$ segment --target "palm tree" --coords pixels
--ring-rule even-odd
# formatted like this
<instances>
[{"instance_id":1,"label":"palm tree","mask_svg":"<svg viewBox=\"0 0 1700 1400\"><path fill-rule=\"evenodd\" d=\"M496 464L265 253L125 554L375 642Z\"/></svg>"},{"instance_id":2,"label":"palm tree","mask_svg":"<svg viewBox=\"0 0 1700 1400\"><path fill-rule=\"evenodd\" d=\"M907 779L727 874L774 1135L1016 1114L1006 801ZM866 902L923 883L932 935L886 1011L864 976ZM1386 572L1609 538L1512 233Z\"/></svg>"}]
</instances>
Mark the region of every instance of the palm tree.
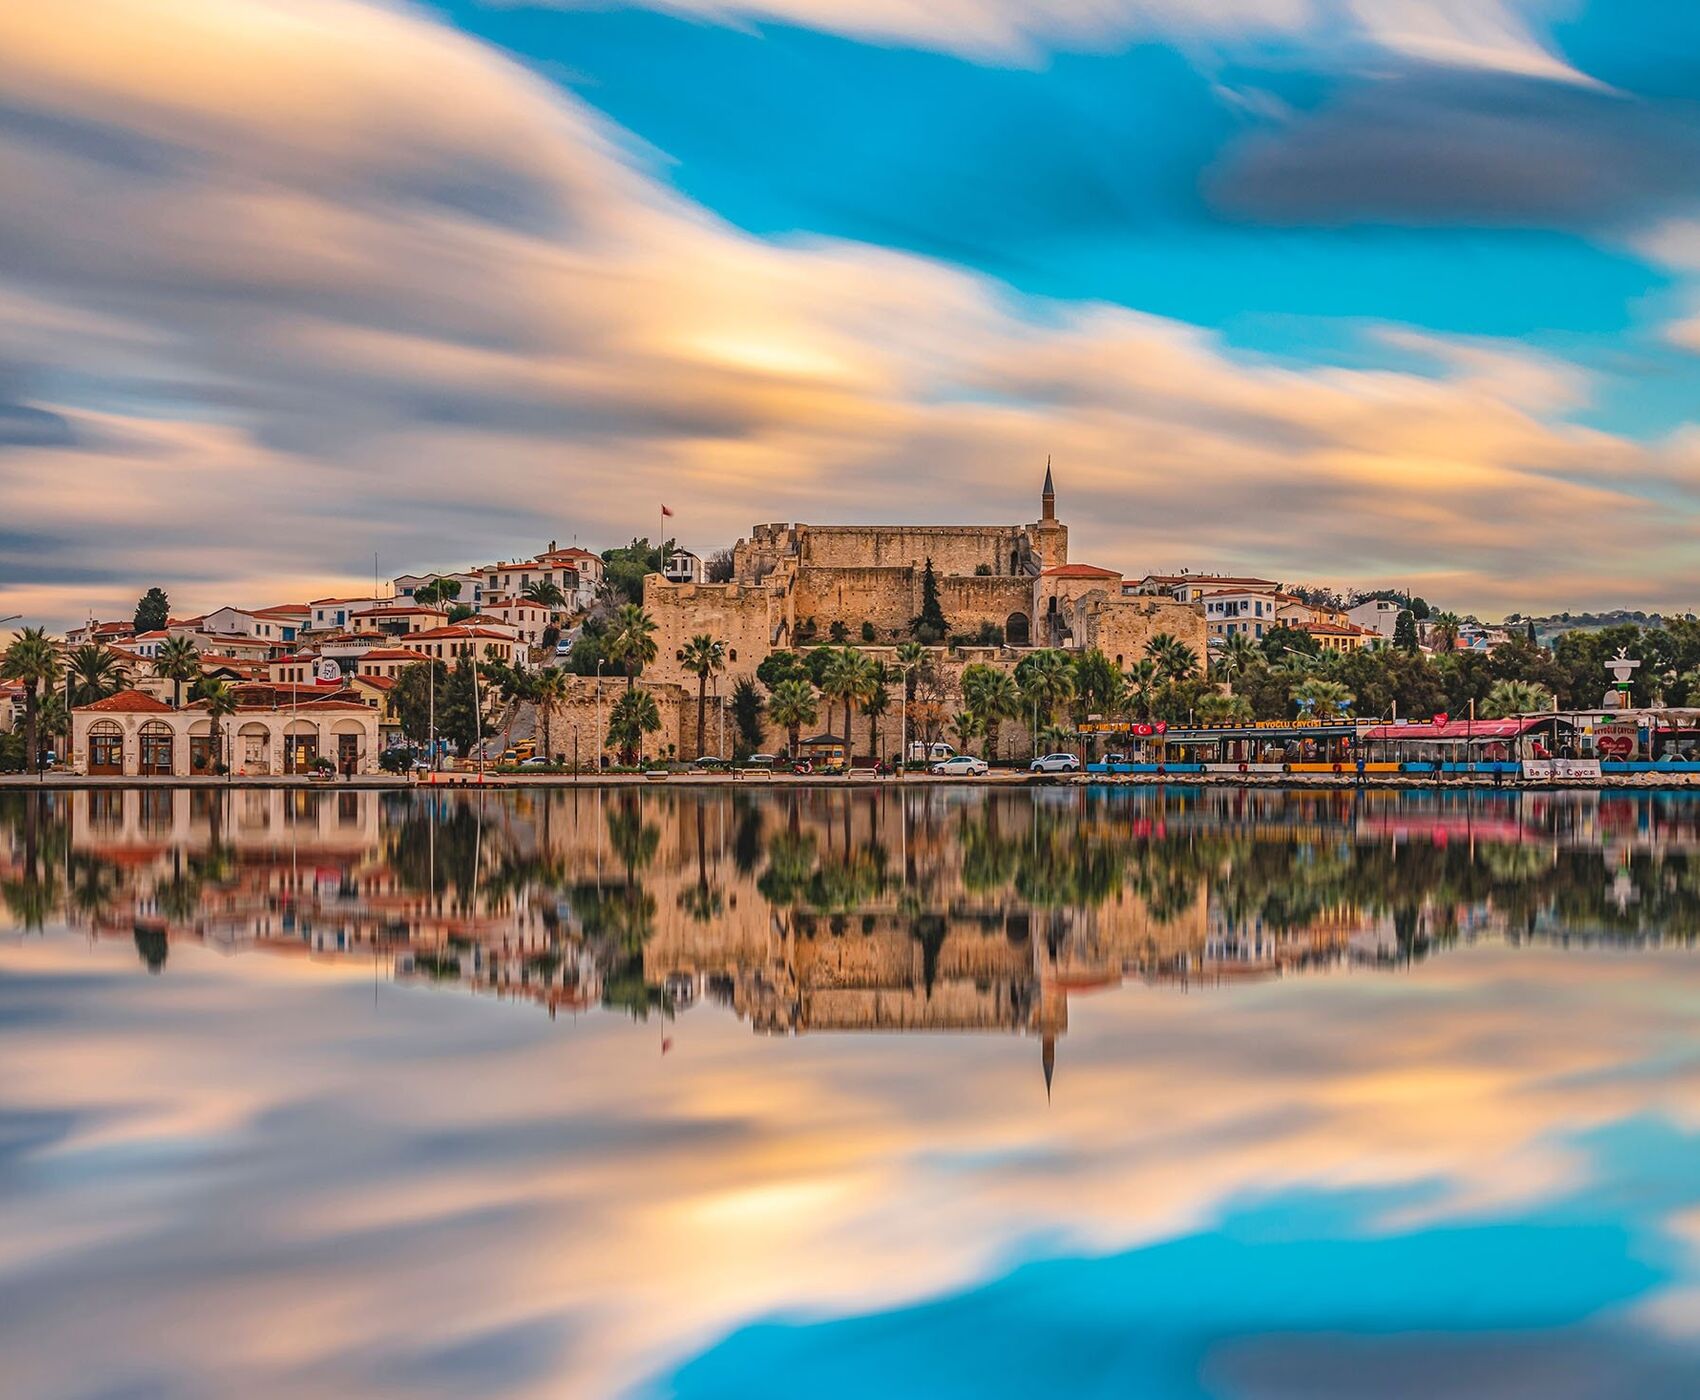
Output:
<instances>
[{"instance_id":1,"label":"palm tree","mask_svg":"<svg viewBox=\"0 0 1700 1400\"><path fill-rule=\"evenodd\" d=\"M1171 683L1187 680L1197 673L1198 665L1197 656L1188 645L1172 635L1165 632L1155 634L1147 641L1144 649L1146 656L1154 662L1161 679Z\"/></svg>"},{"instance_id":2,"label":"palm tree","mask_svg":"<svg viewBox=\"0 0 1700 1400\"><path fill-rule=\"evenodd\" d=\"M542 730L544 758L549 762L555 762L555 752L552 741L552 723L554 715L566 702L572 683L568 673L558 668L547 668L537 674L526 684L535 705Z\"/></svg>"},{"instance_id":3,"label":"palm tree","mask_svg":"<svg viewBox=\"0 0 1700 1400\"><path fill-rule=\"evenodd\" d=\"M997 757L998 729L1003 719L1018 716L1021 712L1021 697L1013 677L1006 671L978 663L965 668L961 682L965 708L986 740L984 757L993 762Z\"/></svg>"},{"instance_id":4,"label":"palm tree","mask_svg":"<svg viewBox=\"0 0 1700 1400\"><path fill-rule=\"evenodd\" d=\"M980 727L975 717L966 711L961 711L954 715L948 725L948 730L954 738L957 751L964 753L969 752L973 740L980 735Z\"/></svg>"},{"instance_id":5,"label":"palm tree","mask_svg":"<svg viewBox=\"0 0 1700 1400\"><path fill-rule=\"evenodd\" d=\"M129 680L127 669L118 654L97 643L89 642L74 648L65 657L65 667L70 684L71 702L74 706L87 705L108 697L125 688Z\"/></svg>"},{"instance_id":6,"label":"palm tree","mask_svg":"<svg viewBox=\"0 0 1700 1400\"><path fill-rule=\"evenodd\" d=\"M1201 696L1196 703L1196 718L1200 723L1210 725L1249 724L1254 717L1250 701L1243 695L1227 695L1214 693Z\"/></svg>"},{"instance_id":7,"label":"palm tree","mask_svg":"<svg viewBox=\"0 0 1700 1400\"><path fill-rule=\"evenodd\" d=\"M901 677L903 687L902 700L903 739L904 749L900 763L905 764L910 760L907 748L909 740L908 707L915 688L916 673L926 662L926 649L921 643L912 640L899 643L895 655L895 668Z\"/></svg>"},{"instance_id":8,"label":"palm tree","mask_svg":"<svg viewBox=\"0 0 1700 1400\"><path fill-rule=\"evenodd\" d=\"M659 731L662 725L655 698L647 692L628 691L612 706L605 745L615 748L622 755L636 755L641 761L643 736Z\"/></svg>"},{"instance_id":9,"label":"palm tree","mask_svg":"<svg viewBox=\"0 0 1700 1400\"><path fill-rule=\"evenodd\" d=\"M607 657L621 667L626 677L628 693L632 690L636 677L644 667L656 659L657 645L654 638L656 624L638 603L626 603L621 606L615 616L605 647Z\"/></svg>"},{"instance_id":10,"label":"palm tree","mask_svg":"<svg viewBox=\"0 0 1700 1400\"><path fill-rule=\"evenodd\" d=\"M878 661L871 663L871 687L859 697L859 709L869 719L870 748L876 760L880 757L879 721L888 711L891 697L887 688L890 673L884 664Z\"/></svg>"},{"instance_id":11,"label":"palm tree","mask_svg":"<svg viewBox=\"0 0 1700 1400\"><path fill-rule=\"evenodd\" d=\"M1216 660L1216 670L1231 679L1241 678L1255 668L1263 658L1261 650L1247 634L1237 631L1228 635Z\"/></svg>"},{"instance_id":12,"label":"palm tree","mask_svg":"<svg viewBox=\"0 0 1700 1400\"><path fill-rule=\"evenodd\" d=\"M160 645L154 659L155 672L173 682L173 708L182 708L182 686L199 678L201 671L200 655L190 637L179 635L169 637Z\"/></svg>"},{"instance_id":13,"label":"palm tree","mask_svg":"<svg viewBox=\"0 0 1700 1400\"><path fill-rule=\"evenodd\" d=\"M788 733L791 759L796 760L798 753L800 729L804 724L814 724L818 714L816 694L809 681L802 678L793 678L779 683L774 689L766 705L769 718Z\"/></svg>"},{"instance_id":14,"label":"palm tree","mask_svg":"<svg viewBox=\"0 0 1700 1400\"><path fill-rule=\"evenodd\" d=\"M676 652L676 659L684 668L697 676L698 686L696 729L697 752L699 758L705 751L704 736L706 692L709 679L725 669L725 643L706 634L698 634Z\"/></svg>"},{"instance_id":15,"label":"palm tree","mask_svg":"<svg viewBox=\"0 0 1700 1400\"><path fill-rule=\"evenodd\" d=\"M565 606L566 598L560 587L551 580L543 579L528 584L522 591L521 598L554 611Z\"/></svg>"},{"instance_id":16,"label":"palm tree","mask_svg":"<svg viewBox=\"0 0 1700 1400\"><path fill-rule=\"evenodd\" d=\"M1347 686L1340 682L1313 676L1293 687L1290 693L1293 698L1318 721L1334 720L1345 715L1354 698Z\"/></svg>"},{"instance_id":17,"label":"palm tree","mask_svg":"<svg viewBox=\"0 0 1700 1400\"><path fill-rule=\"evenodd\" d=\"M1141 720L1150 720L1152 716L1153 700L1158 682L1158 669L1155 661L1147 658L1135 663L1126 676L1127 709Z\"/></svg>"},{"instance_id":18,"label":"palm tree","mask_svg":"<svg viewBox=\"0 0 1700 1400\"><path fill-rule=\"evenodd\" d=\"M1435 645L1432 650L1444 654L1450 654L1454 651L1461 632L1462 620L1455 612L1442 612L1433 615L1430 620Z\"/></svg>"},{"instance_id":19,"label":"palm tree","mask_svg":"<svg viewBox=\"0 0 1700 1400\"><path fill-rule=\"evenodd\" d=\"M1484 718L1497 719L1548 711L1552 708L1553 696L1539 683L1523 680L1502 680L1494 684L1483 703L1481 712Z\"/></svg>"},{"instance_id":20,"label":"palm tree","mask_svg":"<svg viewBox=\"0 0 1700 1400\"><path fill-rule=\"evenodd\" d=\"M1016 679L1021 688L1025 707L1032 718L1036 729L1050 727L1060 709L1067 706L1075 695L1076 679L1073 664L1066 652L1056 649L1045 649L1028 656L1016 669Z\"/></svg>"},{"instance_id":21,"label":"palm tree","mask_svg":"<svg viewBox=\"0 0 1700 1400\"><path fill-rule=\"evenodd\" d=\"M40 768L40 721L43 696L56 686L61 671L57 652L41 627L23 629L13 638L0 661L0 678L21 683L24 689L24 708L26 759L26 771Z\"/></svg>"},{"instance_id":22,"label":"palm tree","mask_svg":"<svg viewBox=\"0 0 1700 1400\"><path fill-rule=\"evenodd\" d=\"M201 685L201 701L207 710L211 724L211 732L214 769L224 761L225 745L221 740L221 722L236 711L238 698L228 683L220 679L209 679Z\"/></svg>"},{"instance_id":23,"label":"palm tree","mask_svg":"<svg viewBox=\"0 0 1700 1400\"><path fill-rule=\"evenodd\" d=\"M851 738L852 709L858 697L867 691L871 662L853 647L845 647L836 651L826 662L821 672L820 689L830 704L841 703L844 708L844 738L847 759L852 749ZM828 723L830 727L831 719L829 710Z\"/></svg>"}]
</instances>

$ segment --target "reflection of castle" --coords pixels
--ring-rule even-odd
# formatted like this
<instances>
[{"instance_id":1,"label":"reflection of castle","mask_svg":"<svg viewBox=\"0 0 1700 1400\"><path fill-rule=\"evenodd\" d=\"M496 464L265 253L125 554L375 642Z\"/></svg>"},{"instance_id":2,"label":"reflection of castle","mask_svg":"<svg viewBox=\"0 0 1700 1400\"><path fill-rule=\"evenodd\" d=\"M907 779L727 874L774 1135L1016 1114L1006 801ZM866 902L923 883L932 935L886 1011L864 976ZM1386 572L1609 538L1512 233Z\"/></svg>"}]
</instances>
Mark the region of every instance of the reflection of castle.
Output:
<instances>
[{"instance_id":1,"label":"reflection of castle","mask_svg":"<svg viewBox=\"0 0 1700 1400\"><path fill-rule=\"evenodd\" d=\"M402 977L535 1001L553 1011L605 1006L671 1015L698 998L721 1002L763 1033L999 1031L1040 1037L1048 1066L1072 996L1129 980L1200 985L1350 963L1389 966L1488 931L1514 936L1700 936L1700 896L1670 863L1700 847L1700 814L1658 794L1475 795L1155 789L983 791L885 788L563 790L474 795L422 792L116 789L0 798L0 879L14 919L84 926L99 936L129 938L155 968L176 940L310 958L370 960Z\"/></svg>"}]
</instances>

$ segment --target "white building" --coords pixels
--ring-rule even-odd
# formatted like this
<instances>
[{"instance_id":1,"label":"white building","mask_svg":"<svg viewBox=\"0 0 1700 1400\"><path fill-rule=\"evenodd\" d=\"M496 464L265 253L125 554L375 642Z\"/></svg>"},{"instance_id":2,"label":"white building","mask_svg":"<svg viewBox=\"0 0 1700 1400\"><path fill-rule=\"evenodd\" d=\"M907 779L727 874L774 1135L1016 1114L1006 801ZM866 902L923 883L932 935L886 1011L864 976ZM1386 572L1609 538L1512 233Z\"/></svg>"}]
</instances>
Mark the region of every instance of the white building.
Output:
<instances>
[{"instance_id":1,"label":"white building","mask_svg":"<svg viewBox=\"0 0 1700 1400\"><path fill-rule=\"evenodd\" d=\"M1399 603L1386 599L1371 599L1360 603L1347 610L1347 618L1354 625L1377 633L1390 641L1394 637L1399 614L1405 610Z\"/></svg>"}]
</instances>

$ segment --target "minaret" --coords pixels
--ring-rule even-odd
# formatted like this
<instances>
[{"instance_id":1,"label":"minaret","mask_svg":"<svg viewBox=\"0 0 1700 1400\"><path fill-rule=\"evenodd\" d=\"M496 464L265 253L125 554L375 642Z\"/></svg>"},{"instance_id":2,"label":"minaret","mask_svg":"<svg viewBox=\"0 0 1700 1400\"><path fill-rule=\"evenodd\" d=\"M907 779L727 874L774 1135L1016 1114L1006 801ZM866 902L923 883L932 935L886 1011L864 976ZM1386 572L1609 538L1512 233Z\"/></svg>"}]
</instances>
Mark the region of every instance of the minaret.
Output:
<instances>
[{"instance_id":1,"label":"minaret","mask_svg":"<svg viewBox=\"0 0 1700 1400\"><path fill-rule=\"evenodd\" d=\"M1040 569L1068 563L1068 530L1057 518L1051 459L1048 455L1041 497L1041 518L1025 529Z\"/></svg>"},{"instance_id":2,"label":"minaret","mask_svg":"<svg viewBox=\"0 0 1700 1400\"><path fill-rule=\"evenodd\" d=\"M1055 511L1055 494L1052 476L1051 459L1048 454L1045 475L1041 496L1042 507L1041 522L1054 522L1056 518Z\"/></svg>"},{"instance_id":3,"label":"minaret","mask_svg":"<svg viewBox=\"0 0 1700 1400\"><path fill-rule=\"evenodd\" d=\"M1041 1060L1046 1092L1047 1102L1051 1102L1052 1086L1054 1074L1056 1040L1053 1032L1048 1031L1043 1035Z\"/></svg>"}]
</instances>

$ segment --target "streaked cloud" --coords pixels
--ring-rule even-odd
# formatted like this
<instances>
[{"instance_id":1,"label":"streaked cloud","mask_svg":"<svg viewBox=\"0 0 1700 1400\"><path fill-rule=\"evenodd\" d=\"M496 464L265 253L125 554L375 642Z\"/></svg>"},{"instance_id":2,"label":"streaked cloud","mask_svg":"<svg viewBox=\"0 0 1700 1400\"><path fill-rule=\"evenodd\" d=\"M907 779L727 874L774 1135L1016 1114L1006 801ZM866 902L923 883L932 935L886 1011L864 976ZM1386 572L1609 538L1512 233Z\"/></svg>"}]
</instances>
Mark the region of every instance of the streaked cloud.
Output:
<instances>
[{"instance_id":1,"label":"streaked cloud","mask_svg":"<svg viewBox=\"0 0 1700 1400\"><path fill-rule=\"evenodd\" d=\"M1017 296L1001 283L937 260L819 236L762 240L670 190L657 154L536 73L422 13L344 0L92 0L73 18L27 5L0 13L0 184L0 506L12 530L59 545L0 551L5 608L65 620L127 607L140 587L163 582L184 609L317 596L390 571L481 562L558 536L600 545L651 529L662 498L693 545L727 544L756 519L1027 518L1042 457L1053 454L1078 553L1133 571L1180 564L1258 567L1289 577L1404 582L1482 610L1602 601L1691 606L1695 483L1652 447L1575 425L1591 376L1543 351L1363 325L1349 354L1301 361L1234 350L1215 333L1120 306ZM1222 24L1294 26L1312 6L1254 4L1215 14ZM1179 26L1184 6L1127 10L1128 16ZM921 10L879 10L895 25Z\"/></svg>"}]
</instances>

